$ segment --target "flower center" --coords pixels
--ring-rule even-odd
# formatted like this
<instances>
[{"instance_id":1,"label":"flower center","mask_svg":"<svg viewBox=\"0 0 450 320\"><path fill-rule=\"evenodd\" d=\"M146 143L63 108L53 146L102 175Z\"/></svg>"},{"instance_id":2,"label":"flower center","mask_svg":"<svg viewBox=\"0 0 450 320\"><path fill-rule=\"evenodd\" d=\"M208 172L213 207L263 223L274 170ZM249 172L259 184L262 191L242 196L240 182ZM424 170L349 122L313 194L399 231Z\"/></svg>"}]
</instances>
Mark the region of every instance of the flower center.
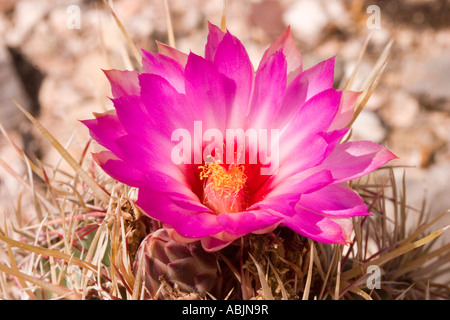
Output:
<instances>
[{"instance_id":1,"label":"flower center","mask_svg":"<svg viewBox=\"0 0 450 320\"><path fill-rule=\"evenodd\" d=\"M212 209L216 214L223 213L235 213L245 210L245 200L244 189L247 177L244 173L244 165L230 165L228 169L216 162L202 166L199 166L200 171L200 180L205 180L204 193L204 198L203 203Z\"/></svg>"}]
</instances>

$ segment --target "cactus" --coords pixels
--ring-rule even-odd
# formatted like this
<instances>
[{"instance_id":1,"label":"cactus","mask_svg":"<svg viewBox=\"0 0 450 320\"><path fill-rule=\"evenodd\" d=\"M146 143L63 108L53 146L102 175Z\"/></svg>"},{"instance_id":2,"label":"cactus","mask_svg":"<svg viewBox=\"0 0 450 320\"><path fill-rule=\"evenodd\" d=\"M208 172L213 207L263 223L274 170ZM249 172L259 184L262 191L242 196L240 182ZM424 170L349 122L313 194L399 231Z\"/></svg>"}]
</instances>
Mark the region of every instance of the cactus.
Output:
<instances>
[{"instance_id":1,"label":"cactus","mask_svg":"<svg viewBox=\"0 0 450 320\"><path fill-rule=\"evenodd\" d=\"M199 242L185 244L176 242L172 240L165 229L159 229L146 236L140 245L134 267L135 273L138 272L140 263L143 263L143 276L145 280L146 293L149 298L156 299L171 299L179 297L192 297L203 298L214 286L217 276L217 262L214 254L205 252Z\"/></svg>"}]
</instances>

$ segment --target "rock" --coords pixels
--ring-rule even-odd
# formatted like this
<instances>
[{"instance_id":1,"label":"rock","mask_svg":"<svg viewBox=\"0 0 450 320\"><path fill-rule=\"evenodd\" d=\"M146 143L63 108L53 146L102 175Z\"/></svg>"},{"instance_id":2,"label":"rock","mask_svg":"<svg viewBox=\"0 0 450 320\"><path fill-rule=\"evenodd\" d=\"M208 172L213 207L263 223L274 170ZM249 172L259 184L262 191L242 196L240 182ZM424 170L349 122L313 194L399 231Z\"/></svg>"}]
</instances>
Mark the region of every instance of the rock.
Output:
<instances>
[{"instance_id":1,"label":"rock","mask_svg":"<svg viewBox=\"0 0 450 320\"><path fill-rule=\"evenodd\" d=\"M318 41L321 33L328 21L326 14L323 11L321 5L316 1L309 0L305 1L295 1L288 9L284 16L284 20L286 24L291 26L291 29L301 41L309 43L314 43Z\"/></svg>"},{"instance_id":2,"label":"rock","mask_svg":"<svg viewBox=\"0 0 450 320\"><path fill-rule=\"evenodd\" d=\"M428 124L438 138L443 141L450 147L450 114L446 112L432 111L428 115L426 120Z\"/></svg>"},{"instance_id":3,"label":"rock","mask_svg":"<svg viewBox=\"0 0 450 320\"><path fill-rule=\"evenodd\" d=\"M450 180L450 163L445 163L441 164L432 165L428 170L419 170L413 169L410 171L419 171L414 173L409 174L408 169L406 172L406 177L408 182L407 197L407 202L419 209L424 198L427 200L428 206L427 206L430 212L434 217L445 211L450 209L450 199L448 196L448 183ZM446 220L445 224L441 221L442 226L450 224L450 214Z\"/></svg>"},{"instance_id":4,"label":"rock","mask_svg":"<svg viewBox=\"0 0 450 320\"><path fill-rule=\"evenodd\" d=\"M18 195L23 192L23 188L19 181L1 166L0 167L0 201L3 214L11 212L14 213L16 209ZM26 175L27 168L22 159L17 152L15 152L3 136L0 140L0 159L4 162L17 173L20 175ZM21 135L16 131L8 131L9 136L20 148L24 147ZM2 115L0 115L1 119L4 119ZM26 210L22 211L26 213Z\"/></svg>"},{"instance_id":5,"label":"rock","mask_svg":"<svg viewBox=\"0 0 450 320\"><path fill-rule=\"evenodd\" d=\"M103 97L110 95L110 86L102 69L108 69L109 67L102 53L91 52L78 61L71 83L78 92L81 97L92 98L96 96Z\"/></svg>"},{"instance_id":6,"label":"rock","mask_svg":"<svg viewBox=\"0 0 450 320\"><path fill-rule=\"evenodd\" d=\"M0 3L0 12L6 12L14 8L14 7L19 0L2 0Z\"/></svg>"},{"instance_id":7,"label":"rock","mask_svg":"<svg viewBox=\"0 0 450 320\"><path fill-rule=\"evenodd\" d=\"M281 5L278 1L270 0L265 0L260 2L253 4L251 8L250 21L257 26L264 30L269 36L276 38L283 32L286 27L283 21L283 9Z\"/></svg>"},{"instance_id":8,"label":"rock","mask_svg":"<svg viewBox=\"0 0 450 320\"><path fill-rule=\"evenodd\" d=\"M450 209L450 199L448 196L448 181L450 181L450 162L440 164L435 164L426 169L418 168L394 169L395 180L398 190L403 190L402 182L404 175L406 184L405 200L408 207L406 214L406 226L407 230L416 230L420 217L419 213L422 209L424 204L425 215L423 218L428 222ZM450 224L450 214L448 214L431 226L430 231L435 231ZM450 238L450 234L447 232L437 239L436 248L449 242ZM386 208L388 208L388 216L394 220L394 213L392 203L387 202Z\"/></svg>"},{"instance_id":9,"label":"rock","mask_svg":"<svg viewBox=\"0 0 450 320\"><path fill-rule=\"evenodd\" d=\"M55 77L47 77L43 82L40 92L39 99L41 105L43 117L47 115L54 115L64 119L71 109L82 104L82 96L71 81L67 81L67 79L62 79Z\"/></svg>"},{"instance_id":10,"label":"rock","mask_svg":"<svg viewBox=\"0 0 450 320\"><path fill-rule=\"evenodd\" d=\"M402 165L413 166L420 168L426 168L432 163L434 155L437 151L445 145L445 142L440 140L429 126L425 124L416 125L412 127L401 129L396 129L392 130L387 140L387 144L389 147L399 158L398 162Z\"/></svg>"},{"instance_id":11,"label":"rock","mask_svg":"<svg viewBox=\"0 0 450 320\"><path fill-rule=\"evenodd\" d=\"M23 119L23 115L22 114L12 101L13 98L27 109L30 109L30 102L16 71L11 57L8 50L0 40L0 121L7 130L18 129L20 124Z\"/></svg>"},{"instance_id":12,"label":"rock","mask_svg":"<svg viewBox=\"0 0 450 320\"><path fill-rule=\"evenodd\" d=\"M375 91L373 92L364 108L364 110L376 111L379 112L382 108L388 104L390 94L391 94L389 90L385 90L381 87L377 87ZM385 122L386 119L382 116L384 115L380 113L378 114L382 117L380 118ZM361 90L357 90L355 91L359 91Z\"/></svg>"},{"instance_id":13,"label":"rock","mask_svg":"<svg viewBox=\"0 0 450 320\"><path fill-rule=\"evenodd\" d=\"M176 30L176 37L181 36L192 33L192 31L203 24L203 16L201 12L199 7L195 6L185 6L185 3L179 3L179 7L173 5L173 18L174 30Z\"/></svg>"},{"instance_id":14,"label":"rock","mask_svg":"<svg viewBox=\"0 0 450 320\"><path fill-rule=\"evenodd\" d=\"M416 121L418 117L420 109L419 101L407 93L402 91L397 91L399 92L394 93L391 98L387 100L387 101L380 110L379 113L385 123L387 123L390 127L399 128L406 128L412 126Z\"/></svg>"},{"instance_id":15,"label":"rock","mask_svg":"<svg viewBox=\"0 0 450 320\"><path fill-rule=\"evenodd\" d=\"M418 98L422 105L429 109L450 112L450 92L449 88L450 78L450 50L445 50L440 53L422 61L410 61L406 66L407 69L404 76L405 86L411 94Z\"/></svg>"},{"instance_id":16,"label":"rock","mask_svg":"<svg viewBox=\"0 0 450 320\"><path fill-rule=\"evenodd\" d=\"M290 25L293 32L299 40L312 45L317 43L322 37L324 29L330 24L337 26L342 26L346 24L348 20L348 15L341 1L337 0L318 1L316 0L298 0L288 7L283 17L285 24Z\"/></svg>"},{"instance_id":17,"label":"rock","mask_svg":"<svg viewBox=\"0 0 450 320\"><path fill-rule=\"evenodd\" d=\"M15 46L20 46L26 39L33 30L33 29L42 19L50 9L49 5L46 1L42 1L22 0L15 5L13 21L14 21L14 27L6 33L5 37L6 37L8 45Z\"/></svg>"},{"instance_id":18,"label":"rock","mask_svg":"<svg viewBox=\"0 0 450 320\"><path fill-rule=\"evenodd\" d=\"M368 140L373 141L378 143L382 143L385 139L387 134L387 131L382 122L376 113L368 110L363 110L358 117L352 126L352 140Z\"/></svg>"},{"instance_id":19,"label":"rock","mask_svg":"<svg viewBox=\"0 0 450 320\"><path fill-rule=\"evenodd\" d=\"M164 12L160 10L162 9L156 10L154 3L150 3L143 0L122 0L122 1L114 3L114 9L125 26L128 33L133 39L138 39L150 37L155 28L154 21L158 20L158 15Z\"/></svg>"}]
</instances>

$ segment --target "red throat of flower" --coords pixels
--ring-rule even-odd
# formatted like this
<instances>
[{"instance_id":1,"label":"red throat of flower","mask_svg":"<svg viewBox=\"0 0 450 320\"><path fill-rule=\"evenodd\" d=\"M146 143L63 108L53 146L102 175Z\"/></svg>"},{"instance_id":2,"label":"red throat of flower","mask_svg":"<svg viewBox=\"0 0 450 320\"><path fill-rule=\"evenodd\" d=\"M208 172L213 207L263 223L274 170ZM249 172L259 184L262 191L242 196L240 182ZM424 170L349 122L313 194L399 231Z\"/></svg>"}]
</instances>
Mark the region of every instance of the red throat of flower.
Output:
<instances>
[{"instance_id":1,"label":"red throat of flower","mask_svg":"<svg viewBox=\"0 0 450 320\"><path fill-rule=\"evenodd\" d=\"M243 211L246 209L245 202L245 194L244 190L247 177L244 173L244 165L230 165L227 169L216 162L202 166L199 166L200 171L200 180L205 180L203 197L203 203L211 209L217 214L224 213L234 213Z\"/></svg>"}]
</instances>

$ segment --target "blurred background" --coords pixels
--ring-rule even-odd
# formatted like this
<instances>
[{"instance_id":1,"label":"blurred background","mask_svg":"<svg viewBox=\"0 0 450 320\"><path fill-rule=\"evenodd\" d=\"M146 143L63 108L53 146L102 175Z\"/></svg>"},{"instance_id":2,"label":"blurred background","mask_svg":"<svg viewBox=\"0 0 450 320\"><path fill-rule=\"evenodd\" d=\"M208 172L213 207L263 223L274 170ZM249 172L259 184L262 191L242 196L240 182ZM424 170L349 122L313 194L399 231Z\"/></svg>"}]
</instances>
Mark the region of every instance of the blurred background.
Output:
<instances>
[{"instance_id":1,"label":"blurred background","mask_svg":"<svg viewBox=\"0 0 450 320\"><path fill-rule=\"evenodd\" d=\"M383 1L343 0L227 0L227 27L246 47L255 67L268 45L290 25L298 47L303 56L305 69L332 56L336 56L336 88L351 74L368 33L373 33L352 90L359 90L388 42L394 40L388 65L375 92L353 127L353 139L369 139L385 145L399 157L392 165L406 166L407 201L419 208L426 197L428 210L435 216L450 207L450 0L387 0ZM101 112L111 108L109 85L101 69L131 69L133 63L128 54L128 47L113 18L101 0L0 0L0 120L16 143L33 158L53 166L59 156L12 103L12 97L26 107L78 159L88 140L88 132L77 120L91 118L92 112ZM169 0L177 49L202 55L207 33L207 21L220 25L223 0ZM164 0L115 0L109 2L137 46L147 50L156 51L155 40L168 43ZM0 166L0 209L7 211L17 205L15 198L24 188ZM2 135L0 141L0 158L21 175L26 175L26 166ZM395 169L401 181L404 169Z\"/></svg>"}]
</instances>

